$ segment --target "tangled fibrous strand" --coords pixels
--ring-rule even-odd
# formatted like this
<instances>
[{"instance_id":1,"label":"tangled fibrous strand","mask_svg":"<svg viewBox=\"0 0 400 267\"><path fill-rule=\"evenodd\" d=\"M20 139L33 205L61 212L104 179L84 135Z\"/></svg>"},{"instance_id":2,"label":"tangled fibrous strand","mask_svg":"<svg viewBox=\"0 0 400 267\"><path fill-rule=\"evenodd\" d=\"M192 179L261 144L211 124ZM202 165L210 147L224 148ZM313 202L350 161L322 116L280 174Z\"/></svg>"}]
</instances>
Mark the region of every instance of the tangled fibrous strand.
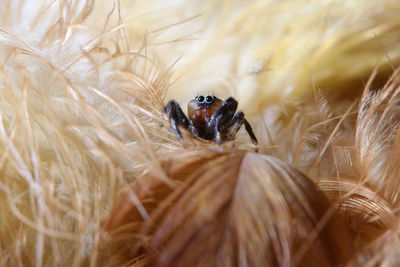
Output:
<instances>
[{"instance_id":1,"label":"tangled fibrous strand","mask_svg":"<svg viewBox=\"0 0 400 267\"><path fill-rule=\"evenodd\" d=\"M355 135L355 147L356 157L354 161L361 180L368 183L376 188L376 191L381 193L384 198L391 203L399 203L398 193L400 186L399 180L400 170L398 160L400 155L399 138L398 134L400 119L400 69L397 69L382 89L378 91L371 91L369 87L373 80L374 75L372 75L360 102Z\"/></svg>"}]
</instances>

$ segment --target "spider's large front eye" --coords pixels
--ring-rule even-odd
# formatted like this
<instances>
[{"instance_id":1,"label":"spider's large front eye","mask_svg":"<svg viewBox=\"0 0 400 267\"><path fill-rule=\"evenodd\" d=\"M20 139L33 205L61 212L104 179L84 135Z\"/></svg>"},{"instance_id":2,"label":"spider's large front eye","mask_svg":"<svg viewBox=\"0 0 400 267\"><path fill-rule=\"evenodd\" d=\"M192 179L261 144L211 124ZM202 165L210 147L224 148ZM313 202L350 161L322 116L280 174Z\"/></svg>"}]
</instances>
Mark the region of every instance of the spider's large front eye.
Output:
<instances>
[{"instance_id":1,"label":"spider's large front eye","mask_svg":"<svg viewBox=\"0 0 400 267\"><path fill-rule=\"evenodd\" d=\"M213 103L214 99L214 97L212 96L207 96L205 100L205 102L209 104Z\"/></svg>"},{"instance_id":2,"label":"spider's large front eye","mask_svg":"<svg viewBox=\"0 0 400 267\"><path fill-rule=\"evenodd\" d=\"M204 96L199 96L197 99L197 100L199 103L203 103L205 99Z\"/></svg>"}]
</instances>

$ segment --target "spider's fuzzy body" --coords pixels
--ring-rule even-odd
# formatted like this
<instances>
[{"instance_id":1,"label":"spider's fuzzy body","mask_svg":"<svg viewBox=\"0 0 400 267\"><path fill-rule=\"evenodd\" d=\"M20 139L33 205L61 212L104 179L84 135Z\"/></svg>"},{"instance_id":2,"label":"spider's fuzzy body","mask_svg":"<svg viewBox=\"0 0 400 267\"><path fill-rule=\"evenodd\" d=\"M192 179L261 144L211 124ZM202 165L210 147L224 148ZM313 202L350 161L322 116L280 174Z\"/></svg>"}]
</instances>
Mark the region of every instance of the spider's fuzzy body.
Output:
<instances>
[{"instance_id":1,"label":"spider's fuzzy body","mask_svg":"<svg viewBox=\"0 0 400 267\"><path fill-rule=\"evenodd\" d=\"M214 130L215 126L215 122L214 118L213 118L218 110L222 105L223 101L219 99L214 97L211 101L207 102L199 103L198 99L199 97L194 98L196 99L191 100L188 104L188 117L191 122L193 126L197 131L199 137L208 140L215 140L215 132ZM208 96L204 99L205 99L210 96Z\"/></svg>"},{"instance_id":2,"label":"spider's fuzzy body","mask_svg":"<svg viewBox=\"0 0 400 267\"><path fill-rule=\"evenodd\" d=\"M192 100L188 104L188 117L186 117L179 104L174 100L169 101L162 111L168 114L170 123L173 130L180 140L182 136L178 128L180 126L191 132L194 136L202 138L206 140L214 140L218 145L225 141L233 140L240 127L244 124L245 128L254 144L257 144L258 142L249 123L244 117L244 113L240 111L236 112L238 103L234 98L230 97L224 101L213 96L208 95L204 96L201 95Z\"/></svg>"}]
</instances>

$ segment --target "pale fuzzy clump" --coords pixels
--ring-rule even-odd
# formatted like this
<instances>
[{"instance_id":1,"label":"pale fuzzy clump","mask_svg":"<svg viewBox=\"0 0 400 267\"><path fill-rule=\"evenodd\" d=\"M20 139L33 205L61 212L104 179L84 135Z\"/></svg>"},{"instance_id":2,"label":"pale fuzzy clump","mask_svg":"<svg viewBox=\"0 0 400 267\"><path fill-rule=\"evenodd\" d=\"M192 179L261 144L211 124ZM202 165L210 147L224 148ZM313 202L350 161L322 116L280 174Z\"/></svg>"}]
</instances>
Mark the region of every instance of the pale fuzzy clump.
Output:
<instances>
[{"instance_id":1,"label":"pale fuzzy clump","mask_svg":"<svg viewBox=\"0 0 400 267\"><path fill-rule=\"evenodd\" d=\"M317 179L320 177L341 177L354 178L356 175L352 167L352 159L354 140L354 124L356 119L357 101L332 104L330 104L323 91L319 90L314 92L314 96L306 102L294 101L283 101L272 104L264 110L263 118L265 125L264 135L265 145L261 151L279 158L298 168L311 177Z\"/></svg>"},{"instance_id":2,"label":"pale fuzzy clump","mask_svg":"<svg viewBox=\"0 0 400 267\"><path fill-rule=\"evenodd\" d=\"M399 202L399 127L400 111L399 107L400 91L400 69L396 69L383 87L378 91L370 90L379 70L375 69L366 85L363 95L349 103L336 104L333 108L320 93L316 94L314 104L276 104L265 110L264 119L266 123L266 146L263 151L283 159L302 170L316 181L348 219L350 227L360 236L354 240L359 250L352 260L350 264L399 265L400 239L398 231L400 223L397 213Z\"/></svg>"},{"instance_id":3,"label":"pale fuzzy clump","mask_svg":"<svg viewBox=\"0 0 400 267\"><path fill-rule=\"evenodd\" d=\"M393 0L367 3L363 1L226 1L221 3L213 1L49 1L19 0L5 2L0 9L0 178L1 213L0 242L0 265L74 266L97 263L99 242L102 232L97 228L122 188L148 169L156 169L165 183L169 182L158 162L167 155L171 157L180 145L160 113L168 89L168 98L178 98L183 103L204 90L214 92L221 98L234 95L255 126L262 142L262 152L273 154L307 172L312 178L350 175L353 162L357 159L355 175L376 187L391 204L397 204L397 174L391 172L396 161L388 145L395 143L397 123L376 126L377 120L368 121L363 115L375 111L368 105L381 98L367 93L357 123L356 147L347 147L356 129L348 128L356 106L349 105L339 111L331 111L323 97L317 97L319 104L293 105L300 119L280 125L267 121L267 128L255 114L269 115L263 108L274 97L286 97L290 94L300 95L312 93L311 80L340 92L348 80L359 80L380 63L383 74L391 62L399 62L399 1ZM382 245L381 261L397 263L398 243L397 227L392 227L389 238L386 234L376 243ZM388 112L383 118L392 121L397 112L395 99L390 102ZM239 144L249 141L240 133ZM340 146L338 157L330 148ZM276 136L270 144L268 130ZM140 207L134 194L131 199ZM382 242L391 237L392 243ZM281 151L275 150L287 146Z\"/></svg>"},{"instance_id":4,"label":"pale fuzzy clump","mask_svg":"<svg viewBox=\"0 0 400 267\"><path fill-rule=\"evenodd\" d=\"M156 149L158 140L167 139L160 133L159 112L163 104L162 99L170 82L170 70L165 65L158 71L154 62L139 47L142 40L125 40L123 25L106 19L118 17L117 9L97 10L104 18L95 26L83 22L96 11L90 1L43 1L43 6L38 5L37 1L13 1L2 7L2 26L0 30L0 114L1 188L2 204L0 211L2 215L1 239L1 265L76 266L86 262L96 265L97 245L100 235L97 226L114 199L118 189L128 181L134 180L144 165L156 158L154 150L147 145L150 141Z\"/></svg>"},{"instance_id":5,"label":"pale fuzzy clump","mask_svg":"<svg viewBox=\"0 0 400 267\"><path fill-rule=\"evenodd\" d=\"M161 28L160 24L169 25L161 36L174 43L155 48L166 63L180 56L174 75L178 79L167 96L185 101L191 98L198 90L209 89L217 91L222 98L231 95L238 97L249 112L257 113L259 108L274 100L291 94L300 95L310 92L313 79L317 87L323 86L335 91L341 90L333 84L340 84L344 91L350 89L349 82L356 81L362 87L360 77L367 77L378 63L385 68L390 68L388 60L380 60L387 55L393 62L399 62L398 36L400 19L396 14L400 4L395 0L374 2L356 1L316 1L304 0L300 1L225 1L221 3L213 1L177 1L160 5L151 15L138 18L140 22L149 27L149 32ZM143 6L146 12L151 9L140 0L130 6L136 15ZM153 47L162 38L149 36L147 43ZM137 29L139 24L131 23L130 27ZM177 24L180 20L186 22Z\"/></svg>"},{"instance_id":6,"label":"pale fuzzy clump","mask_svg":"<svg viewBox=\"0 0 400 267\"><path fill-rule=\"evenodd\" d=\"M360 179L370 184L388 200L392 203L399 203L399 198L398 193L400 189L398 179L400 174L400 170L398 166L398 159L400 155L399 145L400 95L400 83L399 68L393 74L384 87L378 92L371 92L367 86L361 101L358 115L355 142L357 154L356 161L360 176Z\"/></svg>"},{"instance_id":7,"label":"pale fuzzy clump","mask_svg":"<svg viewBox=\"0 0 400 267\"><path fill-rule=\"evenodd\" d=\"M367 78L374 67L379 63L387 74L390 67L388 60L381 60L387 56L394 62L399 62L400 53L397 45L398 41L400 20L398 16L399 3L395 0L388 0L376 2L354 1L312 1L308 0L294 1L225 1L221 2L192 0L188 1L121 1L121 12L124 19L128 39L146 35L142 42L158 55L157 59L167 65L179 58L173 76L176 81L168 93L168 98L174 98L186 102L200 91L211 90L223 98L232 95L240 99L240 106L254 114L272 101L290 95L301 95L310 93L313 81L317 86L334 91L343 90L355 90L349 85L355 83L362 87L362 78ZM101 8L107 10L103 5L98 3ZM107 6L112 6L110 1ZM340 88L334 86L340 84Z\"/></svg>"}]
</instances>

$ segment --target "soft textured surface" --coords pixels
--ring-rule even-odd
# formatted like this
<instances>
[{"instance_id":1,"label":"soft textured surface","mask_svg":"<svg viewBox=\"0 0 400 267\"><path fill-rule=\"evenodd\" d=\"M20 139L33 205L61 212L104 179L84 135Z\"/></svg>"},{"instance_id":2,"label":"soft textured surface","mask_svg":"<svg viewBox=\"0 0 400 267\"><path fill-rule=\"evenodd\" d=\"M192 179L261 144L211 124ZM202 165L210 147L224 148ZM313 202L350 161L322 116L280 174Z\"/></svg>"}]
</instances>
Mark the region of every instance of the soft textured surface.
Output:
<instances>
[{"instance_id":1,"label":"soft textured surface","mask_svg":"<svg viewBox=\"0 0 400 267\"><path fill-rule=\"evenodd\" d=\"M3 0L0 5L0 212L0 266L95 266L107 263L102 254L105 246L115 241L103 226L122 192L153 171L163 185L176 189L176 178L164 164L175 160L184 165L195 153L233 153L223 163L236 168L235 151L255 150L245 132L241 129L235 141L221 146L193 139L186 133L183 144L178 142L160 111L167 99L177 99L185 110L185 103L199 93L211 92L222 98L234 96L254 128L260 142L259 153L271 155L270 160L288 166L277 172L271 172L268 164L252 168L264 155L250 157L247 169L264 170L253 177L286 177L285 169L295 170L291 175L315 182L333 204L331 208L308 212L326 212L320 223L302 218L304 224L316 228L301 246L287 230L298 221L296 216L286 216L284 225L279 228L262 213L262 205L268 205L279 217L279 206L313 193L298 191L264 191L263 204L256 201L248 223L236 224L236 231L246 231L253 221L275 233L275 238L294 247L272 251L265 264L302 262L292 248L301 247L305 251L332 214L341 217L348 229L339 226L335 231L347 231L355 237L351 245L355 252L349 262L354 265L399 264L399 175L398 159L400 151L398 134L400 77L397 67L400 60L400 2L396 0L368 1L361 0L235 1L165 1ZM226 178L230 189L241 193L230 195L223 201L245 201L252 193L250 182L239 184L235 175ZM251 252L269 244L269 239L254 241L250 226L247 240L240 241L247 246L240 251L249 262L258 258ZM160 217L141 204L142 199L133 192L129 198L145 221ZM115 264L131 263L163 262L141 253L127 253L142 260L126 259ZM204 209L187 216L194 221L221 198L204 201ZM212 225L221 230L226 220L198 221L204 229ZM166 208L164 198L155 204L164 217L174 219ZM143 231L140 224L132 239L124 238L133 243ZM334 257L339 250L333 246L324 251ZM195 231L186 225L170 231ZM146 238L153 238L156 231L146 231ZM225 247L214 246L210 255ZM197 195L210 189L206 183ZM227 257L221 261L227 264L234 259ZM221 177L214 172L208 179ZM239 218L241 214L226 216ZM163 229L161 222L155 229Z\"/></svg>"}]
</instances>

